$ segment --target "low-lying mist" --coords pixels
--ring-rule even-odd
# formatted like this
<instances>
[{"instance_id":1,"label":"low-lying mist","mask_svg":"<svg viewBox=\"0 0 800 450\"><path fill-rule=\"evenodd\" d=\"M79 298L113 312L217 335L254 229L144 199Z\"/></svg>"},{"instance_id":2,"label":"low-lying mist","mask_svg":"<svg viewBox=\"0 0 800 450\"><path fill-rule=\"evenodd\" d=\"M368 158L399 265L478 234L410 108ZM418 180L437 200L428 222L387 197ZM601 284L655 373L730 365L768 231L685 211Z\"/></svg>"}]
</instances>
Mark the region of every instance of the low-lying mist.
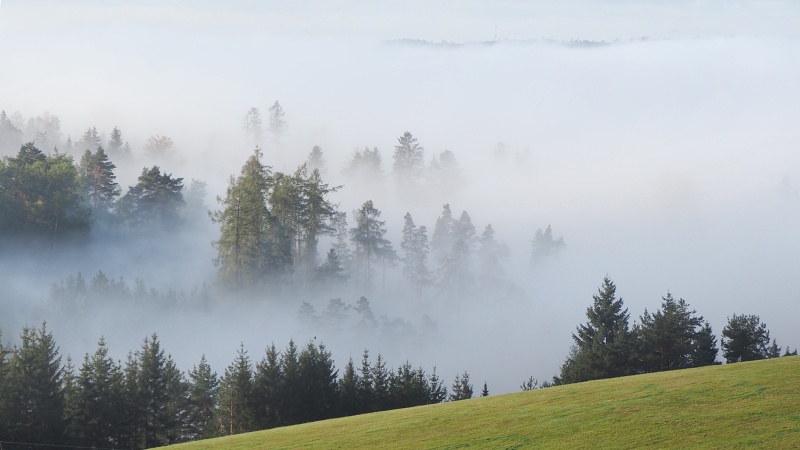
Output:
<instances>
[{"instance_id":1,"label":"low-lying mist","mask_svg":"<svg viewBox=\"0 0 800 450\"><path fill-rule=\"evenodd\" d=\"M331 198L353 227L353 211L372 199L398 254L405 213L432 233L446 203L456 219L466 210L479 237L489 223L509 251L502 263L502 281L460 298L446 298L431 288L418 299L410 295L399 265L378 273L370 289L349 286L327 292L312 289L232 295L218 285L212 242L220 238L218 226L196 215L178 234L121 240L93 232L89 243L77 250L42 252L7 249L0 257L0 324L4 340L13 342L22 325L47 322L63 352L78 361L104 335L114 358L122 359L154 331L182 370L190 369L204 353L218 374L232 361L241 342L257 361L267 345L316 339L328 345L340 370L351 356L357 361L365 348L396 365L406 361L437 369L446 382L466 369L477 387L486 381L492 394L515 391L530 376L549 381L566 357L575 331L605 275L613 279L633 318L656 309L667 292L684 299L710 322L717 337L733 313L759 314L780 345L800 346L800 332L793 322L800 312L794 278L800 263L800 156L796 106L800 101L799 39L758 33L767 27L755 25L735 38L729 29L710 34L666 31L645 41L631 27L611 36L596 25L570 35L527 33L518 20L494 43L491 31L447 35L471 44L454 46L386 41L402 37L440 40L423 21L418 34L406 35L393 26L385 36L374 23L361 34L331 25L307 33L319 16L302 26L302 11L281 11L296 21L277 21L292 32L259 29L259 15L228 11L219 23L202 14L176 25L164 9L165 20L112 14L113 8L96 10L97 32L77 17L48 31L49 16L29 39L20 39L19 21L31 21L36 8L5 2L0 8L0 39L16 44L0 51L0 108L23 127L46 110L60 118L60 136L48 136L61 150L95 126L105 146L115 125L133 152L127 160L113 160L123 195L145 167L157 166L176 177L207 182L206 209L217 210L228 185L258 144L273 172L293 173L317 144L326 158L321 178L331 186L342 186ZM138 280L159 292L156 300L107 297L82 305L59 304L52 287L80 274L90 283L98 271L133 288ZM394 146L406 130L425 148L426 169L447 150L455 157L447 176L428 168L418 187L396 182L392 169ZM567 244L561 252L531 265L532 239L547 226ZM345 170L364 148L380 151L382 175L361 178ZM260 110L265 132L254 142L242 128L242 119L251 106ZM288 130L276 138L268 130L269 109L277 99L284 110ZM174 141L174 153L158 157L144 150L148 137L166 135ZM367 298L378 326L364 328L356 309L360 296ZM318 263L323 261L331 239L320 241ZM303 301L314 307L313 317L301 314ZM593 45L576 45L571 39L596 39ZM336 312L329 308L334 297L344 303ZM726 8L720 17L739 17ZM71 153L78 162L84 149Z\"/></svg>"}]
</instances>

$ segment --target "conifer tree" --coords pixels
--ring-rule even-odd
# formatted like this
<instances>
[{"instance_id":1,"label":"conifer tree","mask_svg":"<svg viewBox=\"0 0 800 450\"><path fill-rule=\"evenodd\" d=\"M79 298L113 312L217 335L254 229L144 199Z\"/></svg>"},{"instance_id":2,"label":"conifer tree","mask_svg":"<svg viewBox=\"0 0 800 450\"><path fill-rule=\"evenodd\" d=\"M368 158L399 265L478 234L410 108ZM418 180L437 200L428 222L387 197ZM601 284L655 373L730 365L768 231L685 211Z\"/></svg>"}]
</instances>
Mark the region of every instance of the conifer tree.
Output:
<instances>
[{"instance_id":1,"label":"conifer tree","mask_svg":"<svg viewBox=\"0 0 800 450\"><path fill-rule=\"evenodd\" d=\"M402 260L404 265L402 270L403 274L409 282L411 288L412 296L416 298L420 297L422 289L429 284L431 280L430 273L427 266L427 260L429 249L427 233L427 228L424 226L416 226L410 213L406 213L404 217L404 224L401 244L401 248L404 252Z\"/></svg>"},{"instance_id":2,"label":"conifer tree","mask_svg":"<svg viewBox=\"0 0 800 450\"><path fill-rule=\"evenodd\" d=\"M386 366L386 363L381 354L379 353L374 364L371 369L372 393L372 407L371 411L379 411L392 409L390 393L390 373Z\"/></svg>"},{"instance_id":3,"label":"conifer tree","mask_svg":"<svg viewBox=\"0 0 800 450\"><path fill-rule=\"evenodd\" d=\"M168 441L166 435L170 420L168 412L169 395L167 373L167 359L155 333L145 340L140 351L137 381L138 398L141 414L140 422L141 426L140 441L143 447L166 445Z\"/></svg>"},{"instance_id":4,"label":"conifer tree","mask_svg":"<svg viewBox=\"0 0 800 450\"><path fill-rule=\"evenodd\" d=\"M255 406L254 415L256 426L261 429L275 428L281 424L281 392L284 382L284 376L281 365L280 354L273 343L266 350L264 358L256 365L254 381L254 390Z\"/></svg>"},{"instance_id":5,"label":"conifer tree","mask_svg":"<svg viewBox=\"0 0 800 450\"><path fill-rule=\"evenodd\" d=\"M708 349L700 350L700 346L704 344L701 340L701 333L704 322L702 316L696 316L696 310L689 310L689 305L682 299L675 300L669 292L662 300L662 307L652 315L646 310L640 318L641 324L634 327L634 334L637 347L639 372L650 372L695 367L702 362L695 359L699 351L708 353ZM707 356L701 359L707 363Z\"/></svg>"},{"instance_id":6,"label":"conifer tree","mask_svg":"<svg viewBox=\"0 0 800 450\"><path fill-rule=\"evenodd\" d=\"M291 425L300 423L302 418L304 407L302 403L302 393L304 388L300 382L299 367L299 359L298 350L292 339L286 349L281 355L280 365L283 376L282 382L280 388L280 418L282 425Z\"/></svg>"},{"instance_id":7,"label":"conifer tree","mask_svg":"<svg viewBox=\"0 0 800 450\"><path fill-rule=\"evenodd\" d=\"M180 212L185 204L182 193L183 187L183 178L173 178L172 174L162 173L158 166L154 166L148 169L144 167L136 185L129 187L128 191L118 202L120 213L128 228L132 230L141 230L150 232L162 229L174 230L181 221Z\"/></svg>"},{"instance_id":8,"label":"conifer tree","mask_svg":"<svg viewBox=\"0 0 800 450\"><path fill-rule=\"evenodd\" d=\"M355 368L352 356L345 367L342 378L338 381L339 403L339 413L343 416L349 416L361 413L361 407L359 395L359 390L360 378Z\"/></svg>"},{"instance_id":9,"label":"conifer tree","mask_svg":"<svg viewBox=\"0 0 800 450\"><path fill-rule=\"evenodd\" d=\"M93 153L87 149L82 157L79 168L79 173L81 177L83 194L93 213L95 221L108 221L112 212L115 200L120 194L120 189L114 173L116 166L109 159L101 146Z\"/></svg>"},{"instance_id":10,"label":"conifer tree","mask_svg":"<svg viewBox=\"0 0 800 450\"><path fill-rule=\"evenodd\" d=\"M509 249L505 244L497 241L495 237L495 232L490 223L485 228L478 242L479 246L477 253L479 264L479 279L485 288L491 289L496 289L497 285L503 281L505 277L502 265L509 255Z\"/></svg>"},{"instance_id":11,"label":"conifer tree","mask_svg":"<svg viewBox=\"0 0 800 450\"><path fill-rule=\"evenodd\" d=\"M629 313L623 306L622 298L616 298L616 286L606 275L601 286L593 297L593 305L587 309L587 322L578 326L576 332L572 335L575 342L574 348L562 367L560 376L555 378L556 383L568 383L621 376L633 373L631 333L628 328Z\"/></svg>"},{"instance_id":12,"label":"conifer tree","mask_svg":"<svg viewBox=\"0 0 800 450\"><path fill-rule=\"evenodd\" d=\"M231 177L225 198L216 198L222 208L213 213L212 220L220 225L220 238L213 243L219 253L214 263L219 267L219 279L227 286L236 289L255 286L268 271L270 250L269 229L270 216L266 204L270 180L270 169L261 163L262 152L257 147L254 153L243 166L239 177L235 179Z\"/></svg>"},{"instance_id":13,"label":"conifer tree","mask_svg":"<svg viewBox=\"0 0 800 450\"><path fill-rule=\"evenodd\" d=\"M251 144L255 145L260 144L263 130L262 127L262 121L259 110L252 106L245 115L242 121L242 127Z\"/></svg>"},{"instance_id":14,"label":"conifer tree","mask_svg":"<svg viewBox=\"0 0 800 450\"><path fill-rule=\"evenodd\" d=\"M380 220L381 211L374 207L372 200L367 200L360 209L352 212L356 222L356 227L350 229L351 240L355 247L355 259L356 269L355 274L356 282L367 287L371 286L374 261L387 261L395 254L391 246L391 242L384 238L386 233L385 222Z\"/></svg>"},{"instance_id":15,"label":"conifer tree","mask_svg":"<svg viewBox=\"0 0 800 450\"><path fill-rule=\"evenodd\" d=\"M727 363L766 359L775 355L769 352L770 341L769 331L758 315L734 314L723 329L721 346Z\"/></svg>"},{"instance_id":16,"label":"conifer tree","mask_svg":"<svg viewBox=\"0 0 800 450\"><path fill-rule=\"evenodd\" d=\"M305 410L301 417L301 422L315 421L333 417L336 412L338 397L338 386L337 379L338 371L335 369L331 354L322 343L314 345L313 341L308 343L300 353L298 361L298 373L300 385L304 387L301 400Z\"/></svg>"},{"instance_id":17,"label":"conifer tree","mask_svg":"<svg viewBox=\"0 0 800 450\"><path fill-rule=\"evenodd\" d=\"M15 441L36 444L59 444L63 439L65 430L64 409L63 372L60 361L59 350L52 335L44 324L38 329L24 327L20 336L20 345L13 347L6 371L6 383L10 388L6 395L6 427L9 434Z\"/></svg>"},{"instance_id":18,"label":"conifer tree","mask_svg":"<svg viewBox=\"0 0 800 450\"><path fill-rule=\"evenodd\" d=\"M457 374L454 380L449 398L450 401L454 401L471 399L473 395L473 387L470 383L469 375L466 371L461 374Z\"/></svg>"},{"instance_id":19,"label":"conifer tree","mask_svg":"<svg viewBox=\"0 0 800 450\"><path fill-rule=\"evenodd\" d=\"M307 166L310 171L318 170L322 174L324 175L326 171L326 161L323 155L322 149L316 144L312 149L307 158L306 163Z\"/></svg>"},{"instance_id":20,"label":"conifer tree","mask_svg":"<svg viewBox=\"0 0 800 450\"><path fill-rule=\"evenodd\" d=\"M393 158L393 171L397 181L403 183L415 180L420 176L424 167L424 149L417 141L410 132L406 131L402 136L398 138L398 143L395 147Z\"/></svg>"},{"instance_id":21,"label":"conifer tree","mask_svg":"<svg viewBox=\"0 0 800 450\"><path fill-rule=\"evenodd\" d=\"M107 145L108 149L110 155L116 157L122 157L129 156L123 154L123 144L122 134L118 127L115 126L111 132L109 141Z\"/></svg>"},{"instance_id":22,"label":"conifer tree","mask_svg":"<svg viewBox=\"0 0 800 450\"><path fill-rule=\"evenodd\" d=\"M285 113L280 103L276 100L273 105L269 109L269 130L273 135L275 142L278 143L283 135L287 132L288 126L285 117Z\"/></svg>"},{"instance_id":23,"label":"conifer tree","mask_svg":"<svg viewBox=\"0 0 800 450\"><path fill-rule=\"evenodd\" d=\"M220 411L219 418L222 424L222 433L229 435L236 434L254 430L253 421L254 417L253 408L253 375L249 356L241 344L235 360L227 369L220 383L219 394Z\"/></svg>"}]
</instances>

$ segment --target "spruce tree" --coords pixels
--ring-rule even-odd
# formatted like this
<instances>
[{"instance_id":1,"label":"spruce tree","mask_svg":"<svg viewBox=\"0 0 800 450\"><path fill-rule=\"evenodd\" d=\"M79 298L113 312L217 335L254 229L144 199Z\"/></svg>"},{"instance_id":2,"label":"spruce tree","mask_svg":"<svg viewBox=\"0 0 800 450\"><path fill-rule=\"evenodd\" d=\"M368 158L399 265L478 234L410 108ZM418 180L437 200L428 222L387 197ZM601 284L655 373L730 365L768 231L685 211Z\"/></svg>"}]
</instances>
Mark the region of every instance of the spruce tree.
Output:
<instances>
[{"instance_id":1,"label":"spruce tree","mask_svg":"<svg viewBox=\"0 0 800 450\"><path fill-rule=\"evenodd\" d=\"M616 298L616 285L606 275L601 286L593 297L593 305L587 309L587 322L578 326L576 332L572 335L575 342L575 347L562 367L560 377L556 378L557 383L568 383L621 376L633 373L632 347L631 334L628 328L629 313L623 306L622 298Z\"/></svg>"},{"instance_id":2,"label":"spruce tree","mask_svg":"<svg viewBox=\"0 0 800 450\"><path fill-rule=\"evenodd\" d=\"M273 343L266 350L264 358L256 365L254 381L254 394L255 404L254 417L257 428L262 429L274 428L281 425L281 392L284 382L284 376L281 365L280 354Z\"/></svg>"},{"instance_id":3,"label":"spruce tree","mask_svg":"<svg viewBox=\"0 0 800 450\"><path fill-rule=\"evenodd\" d=\"M276 100L273 105L269 109L269 123L268 127L273 136L276 143L279 143L282 136L286 133L288 126L285 117L285 113L280 103Z\"/></svg>"},{"instance_id":4,"label":"spruce tree","mask_svg":"<svg viewBox=\"0 0 800 450\"><path fill-rule=\"evenodd\" d=\"M412 297L416 298L420 298L423 288L427 286L431 281L431 276L427 264L427 259L430 247L428 243L427 230L426 226L416 226L410 213L406 213L404 217L404 225L402 233L401 249L403 250L404 254L402 258L403 266L402 272L408 281L411 288Z\"/></svg>"},{"instance_id":5,"label":"spruce tree","mask_svg":"<svg viewBox=\"0 0 800 450\"><path fill-rule=\"evenodd\" d=\"M766 359L772 356L769 351L770 341L769 331L758 315L734 314L723 329L721 347L727 363Z\"/></svg>"},{"instance_id":6,"label":"spruce tree","mask_svg":"<svg viewBox=\"0 0 800 450\"><path fill-rule=\"evenodd\" d=\"M109 222L114 206L115 199L120 195L120 189L114 173L115 166L109 159L101 146L93 153L87 149L82 157L79 168L82 184L83 195L93 214L95 222Z\"/></svg>"},{"instance_id":7,"label":"spruce tree","mask_svg":"<svg viewBox=\"0 0 800 450\"><path fill-rule=\"evenodd\" d=\"M351 357L345 367L342 378L338 381L339 403L338 413L342 416L349 416L359 414L361 410L359 391L360 378Z\"/></svg>"},{"instance_id":8,"label":"spruce tree","mask_svg":"<svg viewBox=\"0 0 800 450\"><path fill-rule=\"evenodd\" d=\"M219 419L223 425L221 430L223 434L230 435L241 433L253 430L253 374L249 357L242 344L233 363L227 368L220 383L219 394L220 412Z\"/></svg>"},{"instance_id":9,"label":"spruce tree","mask_svg":"<svg viewBox=\"0 0 800 450\"><path fill-rule=\"evenodd\" d=\"M254 153L243 166L239 177L235 179L231 177L225 198L217 198L222 208L213 213L212 220L220 226L220 238L213 243L218 253L214 263L219 267L219 278L224 285L236 289L254 287L266 274L268 270L270 252L269 227L270 216L266 204L270 181L270 169L261 163L262 152L257 147Z\"/></svg>"},{"instance_id":10,"label":"spruce tree","mask_svg":"<svg viewBox=\"0 0 800 450\"><path fill-rule=\"evenodd\" d=\"M219 422L216 415L218 402L219 382L216 372L213 372L206 359L204 354L199 362L189 374L187 424L186 431L190 440L195 440L213 437L219 435Z\"/></svg>"},{"instance_id":11,"label":"spruce tree","mask_svg":"<svg viewBox=\"0 0 800 450\"><path fill-rule=\"evenodd\" d=\"M6 427L9 434L15 441L36 444L58 444L63 441L65 432L64 409L63 370L60 364L59 350L52 335L44 324L38 329L24 327L20 336L20 344L14 347L8 362L6 385L9 389L6 395Z\"/></svg>"},{"instance_id":12,"label":"spruce tree","mask_svg":"<svg viewBox=\"0 0 800 450\"><path fill-rule=\"evenodd\" d=\"M420 176L424 167L424 149L417 141L410 132L406 131L402 136L398 138L398 143L395 147L393 158L393 170L396 180L400 183L404 183L415 180Z\"/></svg>"}]
</instances>

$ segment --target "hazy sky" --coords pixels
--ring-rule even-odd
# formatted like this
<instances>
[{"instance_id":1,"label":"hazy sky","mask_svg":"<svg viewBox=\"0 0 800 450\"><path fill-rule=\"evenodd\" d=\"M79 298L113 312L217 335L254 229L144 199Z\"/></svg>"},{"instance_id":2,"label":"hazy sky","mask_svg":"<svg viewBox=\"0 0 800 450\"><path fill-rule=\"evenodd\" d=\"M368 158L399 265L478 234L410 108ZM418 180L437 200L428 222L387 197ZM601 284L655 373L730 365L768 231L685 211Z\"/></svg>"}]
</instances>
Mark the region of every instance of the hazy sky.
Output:
<instances>
[{"instance_id":1,"label":"hazy sky","mask_svg":"<svg viewBox=\"0 0 800 450\"><path fill-rule=\"evenodd\" d=\"M446 380L465 368L499 392L513 391L528 375L549 379L567 354L573 331L606 273L614 279L634 319L645 309L655 310L668 289L707 317L718 335L732 313L759 313L781 345L800 346L800 305L795 281L800 263L800 132L797 127L800 98L800 3L784 1L318 1L278 2L246 1L3 1L0 7L0 109L33 117L47 110L61 117L62 132L75 140L90 125L105 133L119 125L136 153L151 133L172 135L180 155L164 167L180 177L207 179L213 195L222 194L228 175L236 172L252 150L243 143L239 121L251 105L265 111L277 98L285 108L289 129L283 153L267 145L268 164L291 171L317 143L327 154L332 179L346 186L337 199L348 212L372 195L384 214L397 248L402 215L410 209L417 223L432 228L443 203L469 212L479 231L489 222L512 249L508 270L526 293L527 303L466 308L451 323L438 319L444 335L470 331L469 337L391 355L393 364L405 359L446 368ZM400 204L390 195L349 189L338 170L354 148L379 147L389 168L396 138L409 129L431 154L453 150L467 180L455 194L433 193L418 203ZM248 327L214 325L216 335L191 341L224 349L210 359L221 373L242 339L256 356L269 341L283 347L292 330L243 331ZM534 229L549 225L567 241L567 251L547 269L533 274L526 265ZM154 317L152 326L131 330L134 341L108 339L112 350L125 352L156 330L176 357L188 346L183 335ZM386 40L407 39L477 43L496 39L500 45L446 48L386 45ZM601 48L575 48L564 44L572 40L621 41ZM98 323L83 339L92 345L105 328ZM500 141L509 149L506 160L492 159ZM189 353L184 368L199 360L199 354ZM133 185L136 168L120 184ZM334 354L340 368L348 355ZM210 262L195 273L213 272ZM496 368L517 358L508 371ZM251 314L230 320L255 321Z\"/></svg>"}]
</instances>

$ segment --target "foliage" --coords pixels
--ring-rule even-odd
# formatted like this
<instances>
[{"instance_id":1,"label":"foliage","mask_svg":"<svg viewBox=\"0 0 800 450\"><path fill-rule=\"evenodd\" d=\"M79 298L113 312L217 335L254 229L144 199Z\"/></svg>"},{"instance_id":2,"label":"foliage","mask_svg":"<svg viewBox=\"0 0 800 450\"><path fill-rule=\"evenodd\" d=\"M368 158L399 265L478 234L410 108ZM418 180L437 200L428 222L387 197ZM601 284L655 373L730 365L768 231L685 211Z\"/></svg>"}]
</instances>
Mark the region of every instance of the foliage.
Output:
<instances>
[{"instance_id":1,"label":"foliage","mask_svg":"<svg viewBox=\"0 0 800 450\"><path fill-rule=\"evenodd\" d=\"M606 275L601 286L593 297L593 305L587 309L587 322L578 326L576 332L572 335L575 345L561 368L561 372L557 378L557 383L571 383L589 380L615 377L632 374L634 370L633 366L631 333L628 328L628 313L621 298L616 298L616 286Z\"/></svg>"},{"instance_id":2,"label":"foliage","mask_svg":"<svg viewBox=\"0 0 800 450\"><path fill-rule=\"evenodd\" d=\"M16 157L6 157L0 160L0 235L5 239L12 238L24 238L25 242L35 242L52 244L74 237L83 237L89 230L88 212L82 205L80 193L80 180L78 172L71 157L55 152L50 155L45 155L30 142L21 147Z\"/></svg>"},{"instance_id":3,"label":"foliage","mask_svg":"<svg viewBox=\"0 0 800 450\"><path fill-rule=\"evenodd\" d=\"M413 180L419 177L424 167L424 149L410 132L406 131L403 135L398 138L398 143L395 147L393 157L393 172L398 182L403 183Z\"/></svg>"},{"instance_id":4,"label":"foliage","mask_svg":"<svg viewBox=\"0 0 800 450\"><path fill-rule=\"evenodd\" d=\"M717 355L716 338L711 332L710 325L704 321L702 316L696 316L696 310L689 310L689 305L682 299L675 300L670 292L662 299L661 309L651 315L646 309L640 319L641 324L634 327L633 333L637 348L639 372L651 372L696 367L713 364Z\"/></svg>"},{"instance_id":5,"label":"foliage","mask_svg":"<svg viewBox=\"0 0 800 450\"><path fill-rule=\"evenodd\" d=\"M758 315L739 315L735 314L728 318L728 322L723 329L721 346L723 351L723 355L729 363L765 359L780 356L780 349L774 341L771 349L770 344L770 335L765 323L761 322Z\"/></svg>"},{"instance_id":6,"label":"foliage","mask_svg":"<svg viewBox=\"0 0 800 450\"><path fill-rule=\"evenodd\" d=\"M550 257L554 256L561 252L566 246L562 236L554 240L550 224L544 231L540 228L536 230L534 238L531 242L532 249L531 256L531 265L535 266L540 264Z\"/></svg>"},{"instance_id":7,"label":"foliage","mask_svg":"<svg viewBox=\"0 0 800 450\"><path fill-rule=\"evenodd\" d=\"M129 230L148 232L164 230L175 230L181 222L180 212L185 204L182 193L183 185L183 178L173 178L171 174L163 173L157 165L150 168L143 168L136 185L129 187L128 192L118 201L118 208L121 219Z\"/></svg>"}]
</instances>

